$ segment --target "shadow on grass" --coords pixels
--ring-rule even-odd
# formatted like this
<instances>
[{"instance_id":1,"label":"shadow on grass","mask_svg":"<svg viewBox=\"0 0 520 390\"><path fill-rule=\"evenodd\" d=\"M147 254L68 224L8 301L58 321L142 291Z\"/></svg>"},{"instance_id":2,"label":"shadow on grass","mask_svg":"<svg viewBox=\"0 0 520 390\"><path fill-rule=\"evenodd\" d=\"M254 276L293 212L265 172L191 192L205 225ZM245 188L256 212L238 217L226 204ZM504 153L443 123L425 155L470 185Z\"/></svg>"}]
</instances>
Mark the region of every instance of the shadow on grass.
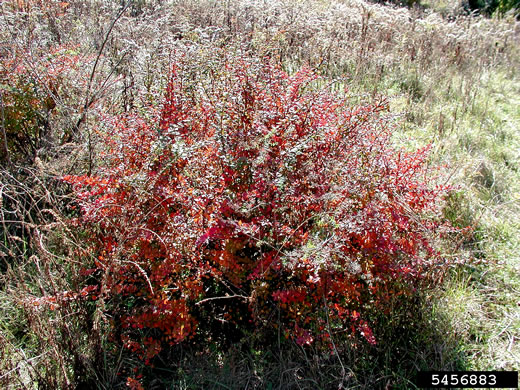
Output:
<instances>
[{"instance_id":1,"label":"shadow on grass","mask_svg":"<svg viewBox=\"0 0 520 390\"><path fill-rule=\"evenodd\" d=\"M437 309L436 302L426 295L420 297L394 298L388 305L386 314L374 310L371 318L377 325L373 327L378 343L373 346L360 339L350 338L342 341L336 336L336 345L338 353L318 351L312 347L303 348L284 338L278 339L276 334L259 336L252 334L225 349L215 344L205 351L192 347L177 347L169 351L154 368L145 368L146 389L352 389L414 389L417 372L425 370L463 370L468 367L460 341L451 327L447 313Z\"/></svg>"}]
</instances>

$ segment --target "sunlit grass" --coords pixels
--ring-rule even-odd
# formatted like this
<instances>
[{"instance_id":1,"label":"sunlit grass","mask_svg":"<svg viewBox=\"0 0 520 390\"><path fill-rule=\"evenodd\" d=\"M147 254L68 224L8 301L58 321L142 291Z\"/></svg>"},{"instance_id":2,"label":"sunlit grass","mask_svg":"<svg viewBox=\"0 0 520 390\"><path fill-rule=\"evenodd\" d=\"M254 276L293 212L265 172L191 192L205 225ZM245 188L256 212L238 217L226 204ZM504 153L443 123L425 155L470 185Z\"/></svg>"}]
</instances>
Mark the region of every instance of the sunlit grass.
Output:
<instances>
[{"instance_id":1,"label":"sunlit grass","mask_svg":"<svg viewBox=\"0 0 520 390\"><path fill-rule=\"evenodd\" d=\"M403 131L396 135L396 142L410 144L415 147L428 142L434 142L433 160L437 163L446 162L452 169L451 184L459 189L450 206L454 210L453 221L460 226L469 225L475 230L473 240L467 244L470 265L460 269L452 275L446 286L439 287L438 307L444 312L451 323L452 329L462 341L469 368L484 370L518 370L520 366L519 334L520 330L520 227L520 112L519 81L508 78L504 72L488 71L474 88L479 88L470 102L461 101L468 96L441 95L427 110L425 106L407 104L406 96L397 96L393 101L394 110L425 110L428 119L419 125L410 119L406 124ZM445 117L444 122L436 120L441 114ZM461 112L455 121L453 112Z\"/></svg>"}]
</instances>

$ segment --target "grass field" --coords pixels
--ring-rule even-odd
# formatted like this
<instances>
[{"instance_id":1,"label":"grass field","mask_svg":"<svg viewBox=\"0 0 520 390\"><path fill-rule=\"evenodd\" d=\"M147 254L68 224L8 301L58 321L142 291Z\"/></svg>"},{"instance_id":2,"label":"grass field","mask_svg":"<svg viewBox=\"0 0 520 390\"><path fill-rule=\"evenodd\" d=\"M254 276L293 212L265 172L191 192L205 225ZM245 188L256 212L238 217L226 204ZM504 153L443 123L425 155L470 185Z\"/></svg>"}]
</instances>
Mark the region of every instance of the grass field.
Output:
<instances>
[{"instance_id":1,"label":"grass field","mask_svg":"<svg viewBox=\"0 0 520 390\"><path fill-rule=\"evenodd\" d=\"M199 0L69 1L5 0L0 3L0 73L2 132L0 195L0 387L7 389L118 389L235 389L250 388L281 389L405 389L414 388L415 374L421 370L520 370L520 74L520 28L512 13L492 17L468 15L458 1L420 1L412 8L377 4L363 0ZM122 113L149 115L148 106L159 107L175 59L210 78L217 53L244 53L253 58L269 58L290 74L305 66L324 78L313 84L347 97L353 106L385 96L389 102L393 147L411 151L432 144L428 164L437 176L436 181L452 188L442 207L443 217L464 233L449 234L435 243L447 266L440 267L424 289L408 297L396 296L388 300L388 313L366 309L378 344L372 345L355 337L340 339L329 352L312 345L305 347L274 332L269 337L250 331L234 344L208 340L203 347L190 342L176 344L158 356L151 367L122 345L110 332L111 316L103 300L85 302L78 295L82 262L94 262L93 255L85 252L87 233L69 220L77 216L72 193L58 178L73 174L94 174L103 168L104 135L111 134L110 117ZM61 306L54 308L51 297L61 296Z\"/></svg>"}]
</instances>

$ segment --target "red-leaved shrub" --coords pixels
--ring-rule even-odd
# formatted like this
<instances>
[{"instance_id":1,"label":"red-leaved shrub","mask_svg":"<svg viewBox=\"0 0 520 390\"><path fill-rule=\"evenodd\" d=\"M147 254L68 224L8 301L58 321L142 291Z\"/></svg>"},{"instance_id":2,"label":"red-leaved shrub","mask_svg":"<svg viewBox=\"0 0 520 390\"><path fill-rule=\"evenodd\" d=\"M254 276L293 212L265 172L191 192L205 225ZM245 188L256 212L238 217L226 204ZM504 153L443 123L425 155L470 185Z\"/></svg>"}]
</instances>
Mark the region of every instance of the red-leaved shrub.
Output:
<instances>
[{"instance_id":1,"label":"red-leaved shrub","mask_svg":"<svg viewBox=\"0 0 520 390\"><path fill-rule=\"evenodd\" d=\"M73 185L81 207L81 221L96 263L85 269L86 282L98 287L92 292L104 300L116 336L143 360L150 360L165 346L201 334L208 339L230 341L246 330L266 331L277 328L301 345L317 342L328 345L331 333L360 334L370 343L375 343L364 309L382 306L389 295L410 292L439 257L431 246L438 226L438 205L447 189L431 184L425 166L426 149L411 154L390 147L391 126L382 114L388 109L385 100L353 107L343 94L332 93L323 80L304 67L292 77L270 62L225 57L197 70L181 63L173 67L162 107L116 118L110 121L103 164L93 176L69 176L64 179Z\"/></svg>"}]
</instances>

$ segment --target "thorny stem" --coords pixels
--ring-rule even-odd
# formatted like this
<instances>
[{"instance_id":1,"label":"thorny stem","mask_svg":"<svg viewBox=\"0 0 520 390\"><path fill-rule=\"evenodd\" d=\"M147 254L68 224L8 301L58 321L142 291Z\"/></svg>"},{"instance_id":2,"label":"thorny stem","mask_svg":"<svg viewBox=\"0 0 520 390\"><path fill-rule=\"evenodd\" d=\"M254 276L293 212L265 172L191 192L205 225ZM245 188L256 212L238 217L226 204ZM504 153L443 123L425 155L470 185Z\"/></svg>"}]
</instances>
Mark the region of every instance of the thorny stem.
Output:
<instances>
[{"instance_id":1,"label":"thorny stem","mask_svg":"<svg viewBox=\"0 0 520 390\"><path fill-rule=\"evenodd\" d=\"M107 42L110 35L116 23L121 17L132 2L134 0L128 0L125 5L121 9L112 22L107 32L100 48L92 69L89 79L84 106L83 107L83 112L76 124L75 128L78 129L82 122L86 121L89 107L92 105L95 100L97 92L91 95L92 84L96 73L97 67ZM88 134L89 167L88 174L90 175L92 171L93 165L93 149L91 132L89 129Z\"/></svg>"},{"instance_id":2,"label":"thorny stem","mask_svg":"<svg viewBox=\"0 0 520 390\"><path fill-rule=\"evenodd\" d=\"M7 141L7 137L5 127L5 117L4 110L3 93L0 92L0 101L1 121L1 125L3 142L3 146L7 164L9 168L12 164L9 153Z\"/></svg>"},{"instance_id":3,"label":"thorny stem","mask_svg":"<svg viewBox=\"0 0 520 390\"><path fill-rule=\"evenodd\" d=\"M327 326L327 328L334 352L338 359L340 366L341 364L341 369L342 381L339 388L342 388L343 382L345 378L346 372L345 367L340 356L335 344L330 325L329 316L329 309L327 301L325 294L325 289L323 292L323 298L325 310Z\"/></svg>"}]
</instances>

